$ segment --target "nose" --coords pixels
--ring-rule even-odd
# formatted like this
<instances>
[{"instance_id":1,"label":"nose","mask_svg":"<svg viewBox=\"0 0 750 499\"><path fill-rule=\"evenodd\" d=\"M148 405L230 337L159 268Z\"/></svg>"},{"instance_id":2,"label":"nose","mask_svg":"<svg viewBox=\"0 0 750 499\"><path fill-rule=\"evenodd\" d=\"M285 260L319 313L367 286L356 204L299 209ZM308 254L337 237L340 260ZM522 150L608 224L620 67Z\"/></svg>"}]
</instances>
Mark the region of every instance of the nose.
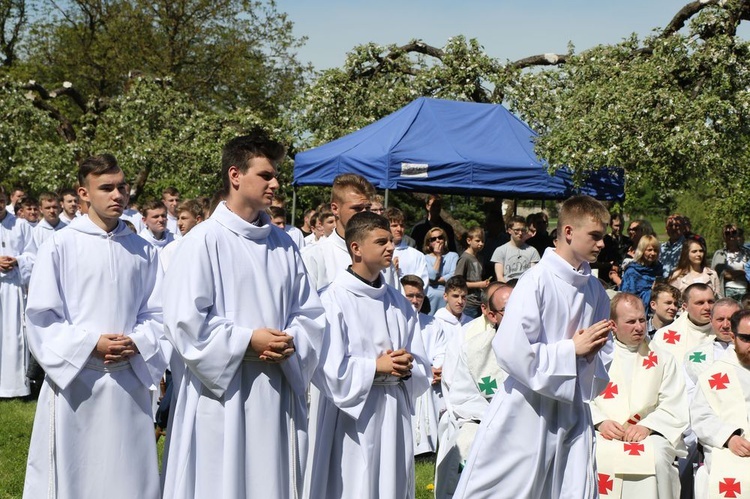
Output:
<instances>
[{"instance_id":1,"label":"nose","mask_svg":"<svg viewBox=\"0 0 750 499\"><path fill-rule=\"evenodd\" d=\"M279 179L275 177L271 180L270 184L270 188L274 190L278 189L280 185L278 180Z\"/></svg>"}]
</instances>

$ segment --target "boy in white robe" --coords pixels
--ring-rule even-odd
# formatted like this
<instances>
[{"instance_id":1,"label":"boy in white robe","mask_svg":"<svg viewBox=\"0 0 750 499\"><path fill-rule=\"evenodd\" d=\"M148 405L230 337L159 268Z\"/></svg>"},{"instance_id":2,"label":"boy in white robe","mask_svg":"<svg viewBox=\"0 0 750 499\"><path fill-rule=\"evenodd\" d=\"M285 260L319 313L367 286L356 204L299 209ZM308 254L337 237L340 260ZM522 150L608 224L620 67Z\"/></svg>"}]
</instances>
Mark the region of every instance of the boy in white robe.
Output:
<instances>
[{"instance_id":1,"label":"boy in white robe","mask_svg":"<svg viewBox=\"0 0 750 499\"><path fill-rule=\"evenodd\" d=\"M446 305L435 312L434 316L443 322L446 338L446 350L441 383L442 389L445 396L450 388L454 369L458 359L458 352L464 340L463 327L472 322L472 318L463 313L466 303L466 297L468 293L468 289L465 278L461 276L454 276L446 280L444 298Z\"/></svg>"},{"instance_id":2,"label":"boy in white robe","mask_svg":"<svg viewBox=\"0 0 750 499\"><path fill-rule=\"evenodd\" d=\"M55 193L47 192L39 195L39 201L42 215L42 219L33 230L33 237L37 249L41 247L42 243L48 239L54 232L65 227L66 223L60 220L60 214L61 210L60 206L59 199Z\"/></svg>"},{"instance_id":3,"label":"boy in white robe","mask_svg":"<svg viewBox=\"0 0 750 499\"><path fill-rule=\"evenodd\" d=\"M365 212L354 215L347 224L345 237L353 262L350 268L340 273L321 296L326 312L329 328L314 381L323 395L319 404L310 483L306 498L408 499L415 496L414 467L411 427L411 416L415 399L430 387L430 363L423 348L417 315L409 301L394 288L385 284L381 271L392 263L393 246L388 221L380 215Z\"/></svg>"},{"instance_id":4,"label":"boy in white robe","mask_svg":"<svg viewBox=\"0 0 750 499\"><path fill-rule=\"evenodd\" d=\"M0 398L20 397L29 395L30 391L26 378L28 351L23 324L24 290L29 281L34 263L36 250L31 226L23 220L19 219L6 210L6 194L0 187L0 361Z\"/></svg>"},{"instance_id":5,"label":"boy in white robe","mask_svg":"<svg viewBox=\"0 0 750 499\"><path fill-rule=\"evenodd\" d=\"M61 209L60 218L64 223L69 224L75 218L76 218L79 207L79 199L76 189L66 188L61 190L59 195L61 200Z\"/></svg>"},{"instance_id":6,"label":"boy in white robe","mask_svg":"<svg viewBox=\"0 0 750 499\"><path fill-rule=\"evenodd\" d=\"M182 241L166 274L164 303L165 333L186 365L179 380L175 378L163 472L163 498L197 498L226 497L290 499L301 495L306 451L307 429L306 391L318 361L325 325L319 298L309 283L298 249L283 230L271 224L266 211L278 188L277 165L285 155L283 146L259 132L229 140L222 153L223 198L209 219L195 227Z\"/></svg>"},{"instance_id":7,"label":"boy in white robe","mask_svg":"<svg viewBox=\"0 0 750 499\"><path fill-rule=\"evenodd\" d=\"M145 228L138 234L155 247L159 252L174 240L174 235L167 227L167 209L161 201L149 201L141 207L142 220Z\"/></svg>"},{"instance_id":8,"label":"boy in white robe","mask_svg":"<svg viewBox=\"0 0 750 499\"><path fill-rule=\"evenodd\" d=\"M509 374L501 390L495 395L481 424L454 496L458 498L593 498L598 494L592 456L594 439L591 417L585 403L600 393L606 385L607 375L604 365L612 349L609 339L609 299L602 286L591 274L589 263L595 261L602 248L609 213L601 203L587 196L576 196L563 203L558 219L556 248L548 248L539 263L525 272L514 289L493 345L500 367Z\"/></svg>"},{"instance_id":9,"label":"boy in white robe","mask_svg":"<svg viewBox=\"0 0 750 499\"><path fill-rule=\"evenodd\" d=\"M161 312L158 258L155 250L118 220L128 199L128 186L114 156L104 155L84 159L79 169L79 194L83 202L91 205L87 215L74 219L65 230L55 232L39 251L29 289L27 312L28 339L31 350L46 374L39 398L30 445L24 492L25 499L53 497L84 499L114 498L129 499L136 498L155 499L160 496L156 446L153 434L150 400L166 364L157 341L161 334Z\"/></svg>"},{"instance_id":10,"label":"boy in white robe","mask_svg":"<svg viewBox=\"0 0 750 499\"><path fill-rule=\"evenodd\" d=\"M427 357L431 361L432 387L416 400L412 422L414 441L414 455L436 452L438 445L438 424L440 415L445 409L440 388L443 361L445 354L445 338L441 321L427 314L419 313L425 299L424 288L424 282L420 276L408 274L401 279L402 288L405 296L411 303L418 315L422 341Z\"/></svg>"},{"instance_id":11,"label":"boy in white robe","mask_svg":"<svg viewBox=\"0 0 750 499\"><path fill-rule=\"evenodd\" d=\"M389 220L394 246L394 265L400 277L408 275L416 275L425 282L429 282L429 275L427 263L424 253L408 245L405 239L405 217L402 211L397 208L388 208L385 212L385 217Z\"/></svg>"},{"instance_id":12,"label":"boy in white robe","mask_svg":"<svg viewBox=\"0 0 750 499\"><path fill-rule=\"evenodd\" d=\"M750 310L741 310L732 315L731 321L734 338L734 350L715 362L699 375L695 396L690 407L691 425L704 449L706 465L698 469L695 479L695 494L698 499L727 497L746 498L750 490L750 398Z\"/></svg>"},{"instance_id":13,"label":"boy in white robe","mask_svg":"<svg viewBox=\"0 0 750 499\"><path fill-rule=\"evenodd\" d=\"M675 499L679 497L680 485L677 469L674 465L675 457L687 455L681 435L688 426L688 406L683 377L674 358L669 354L649 346L647 339L647 324L644 306L639 297L629 293L619 293L611 300L612 329L616 336L613 361L607 366L610 379L606 389L590 403L593 421L597 430L597 444L596 453L599 493L601 497L616 497L640 499L654 498Z\"/></svg>"},{"instance_id":14,"label":"boy in white robe","mask_svg":"<svg viewBox=\"0 0 750 499\"><path fill-rule=\"evenodd\" d=\"M492 350L492 345L497 329L504 315L506 305L513 288L505 283L500 283L494 290L488 301L487 316L491 326L483 332L474 334L464 340L460 347L458 360L455 366L453 383L448 394L447 410L441 419L440 445L436 463L435 492L436 499L446 499L452 497L479 425L488 409L493 396L500 390L507 375L499 366Z\"/></svg>"}]
</instances>

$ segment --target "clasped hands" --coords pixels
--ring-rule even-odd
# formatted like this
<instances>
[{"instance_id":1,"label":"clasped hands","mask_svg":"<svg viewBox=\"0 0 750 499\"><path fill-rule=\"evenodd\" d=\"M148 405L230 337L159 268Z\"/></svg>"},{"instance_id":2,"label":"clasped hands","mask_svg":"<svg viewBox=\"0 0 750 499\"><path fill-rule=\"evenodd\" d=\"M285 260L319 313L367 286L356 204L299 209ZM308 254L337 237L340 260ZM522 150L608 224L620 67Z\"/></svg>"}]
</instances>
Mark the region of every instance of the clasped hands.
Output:
<instances>
[{"instance_id":1,"label":"clasped hands","mask_svg":"<svg viewBox=\"0 0 750 499\"><path fill-rule=\"evenodd\" d=\"M616 440L626 442L639 442L643 440L651 434L651 430L645 426L639 425L621 425L613 420L606 420L599 424L598 430L604 439L611 440Z\"/></svg>"},{"instance_id":2,"label":"clasped hands","mask_svg":"<svg viewBox=\"0 0 750 499\"><path fill-rule=\"evenodd\" d=\"M140 352L131 338L121 333L108 333L101 335L92 353L97 357L104 360L104 364L109 364L124 361Z\"/></svg>"},{"instance_id":3,"label":"clasped hands","mask_svg":"<svg viewBox=\"0 0 750 499\"><path fill-rule=\"evenodd\" d=\"M0 271L6 272L12 270L17 264L17 259L13 257L9 256L0 256Z\"/></svg>"},{"instance_id":4,"label":"clasped hands","mask_svg":"<svg viewBox=\"0 0 750 499\"><path fill-rule=\"evenodd\" d=\"M260 360L271 363L281 363L291 356L295 351L294 338L285 332L276 329L268 328L254 329L249 348L259 355Z\"/></svg>"},{"instance_id":5,"label":"clasped hands","mask_svg":"<svg viewBox=\"0 0 750 499\"><path fill-rule=\"evenodd\" d=\"M410 377L414 359L412 355L404 349L395 350L388 350L382 355L376 359L376 374L389 375L401 378L406 378Z\"/></svg>"}]
</instances>

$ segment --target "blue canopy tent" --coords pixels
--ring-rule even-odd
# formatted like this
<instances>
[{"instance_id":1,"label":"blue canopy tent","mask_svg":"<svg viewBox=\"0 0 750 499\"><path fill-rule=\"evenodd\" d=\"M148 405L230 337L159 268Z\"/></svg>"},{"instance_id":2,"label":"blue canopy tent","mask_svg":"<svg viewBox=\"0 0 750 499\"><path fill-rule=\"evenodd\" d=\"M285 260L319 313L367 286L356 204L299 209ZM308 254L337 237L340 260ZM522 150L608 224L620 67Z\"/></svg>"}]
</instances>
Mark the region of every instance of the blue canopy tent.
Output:
<instances>
[{"instance_id":1,"label":"blue canopy tent","mask_svg":"<svg viewBox=\"0 0 750 499\"><path fill-rule=\"evenodd\" d=\"M329 143L295 155L293 186L331 185L336 176L343 173L357 173L368 179L375 187L386 191L399 190L452 194L492 196L521 199L563 199L575 194L587 194L601 200L624 200L624 180L622 170L603 169L591 175L578 187L574 186L572 171L560 168L553 176L548 173L546 164L537 157L534 151L535 132L501 105L484 104L425 98L419 98L403 108L357 131Z\"/></svg>"}]
</instances>

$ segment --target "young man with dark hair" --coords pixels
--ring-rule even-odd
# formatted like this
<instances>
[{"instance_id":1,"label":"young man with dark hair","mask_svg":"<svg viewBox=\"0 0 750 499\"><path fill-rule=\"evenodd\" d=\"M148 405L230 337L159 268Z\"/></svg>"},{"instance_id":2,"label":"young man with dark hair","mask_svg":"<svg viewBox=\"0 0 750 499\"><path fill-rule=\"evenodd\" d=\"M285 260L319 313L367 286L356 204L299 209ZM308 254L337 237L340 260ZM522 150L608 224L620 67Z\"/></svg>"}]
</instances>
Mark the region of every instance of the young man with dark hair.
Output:
<instances>
[{"instance_id":1,"label":"young man with dark hair","mask_svg":"<svg viewBox=\"0 0 750 499\"><path fill-rule=\"evenodd\" d=\"M161 201L165 206L167 213L166 227L177 239L179 235L179 231L177 225L177 219L178 215L177 208L180 202L180 193L175 187L169 186L162 191L162 196Z\"/></svg>"},{"instance_id":2,"label":"young man with dark hair","mask_svg":"<svg viewBox=\"0 0 750 499\"><path fill-rule=\"evenodd\" d=\"M184 365L174 383L169 436L164 467L163 498L233 497L290 499L301 496L307 440L307 388L318 361L325 328L323 308L307 277L298 249L284 231L274 226L266 212L278 188L277 167L284 154L284 147L261 132L229 140L222 153L223 197L209 219L196 226L181 242L165 277L164 315L165 333Z\"/></svg>"},{"instance_id":3,"label":"young man with dark hair","mask_svg":"<svg viewBox=\"0 0 750 499\"><path fill-rule=\"evenodd\" d=\"M2 328L0 328L0 398L22 397L29 394L30 390L26 380L26 360L29 351L24 336L23 316L24 304L24 291L29 281L37 249L33 239L33 233L30 225L7 211L5 191L0 186L0 317L2 317Z\"/></svg>"},{"instance_id":4,"label":"young man with dark hair","mask_svg":"<svg viewBox=\"0 0 750 499\"><path fill-rule=\"evenodd\" d=\"M423 253L407 245L404 239L405 235L405 217L402 211L397 208L390 207L386 210L384 215L389 221L394 247L394 266L397 270L399 276L403 276L411 274L418 276L425 282L429 282L429 276L427 262Z\"/></svg>"},{"instance_id":5,"label":"young man with dark hair","mask_svg":"<svg viewBox=\"0 0 750 499\"><path fill-rule=\"evenodd\" d=\"M593 425L586 404L605 389L607 378L603 363L610 358L612 346L609 342L609 298L600 283L591 273L590 267L602 249L609 213L601 203L588 196L575 196L564 202L558 215L556 249L546 251L540 262L525 273L519 280L511 296L493 343L493 348L500 367L508 374L502 390L495 395L480 426L455 494L454 498L497 497L521 497L535 499L554 497L591 498L598 496L593 459Z\"/></svg>"},{"instance_id":6,"label":"young man with dark hair","mask_svg":"<svg viewBox=\"0 0 750 499\"><path fill-rule=\"evenodd\" d=\"M394 248L388 220L379 215L366 212L353 215L346 225L345 238L353 263L337 276L321 297L329 324L329 329L314 381L323 395L319 403L308 498L352 498L409 497L414 489L414 462L412 445L411 412L415 399L430 387L430 363L426 356L420 335L418 318L410 302L395 289L384 282L382 271L390 266Z\"/></svg>"},{"instance_id":7,"label":"young man with dark hair","mask_svg":"<svg viewBox=\"0 0 750 499\"><path fill-rule=\"evenodd\" d=\"M672 323L680 306L680 293L678 289L666 283L660 282L656 282L652 289L650 305L651 314L648 323L648 334L651 340L654 336L656 331Z\"/></svg>"},{"instance_id":8,"label":"young man with dark hair","mask_svg":"<svg viewBox=\"0 0 750 499\"><path fill-rule=\"evenodd\" d=\"M24 196L18 200L16 204L16 215L17 217L25 220L32 228L36 227L40 219L40 215L39 204L36 199L30 196Z\"/></svg>"},{"instance_id":9,"label":"young man with dark hair","mask_svg":"<svg viewBox=\"0 0 750 499\"><path fill-rule=\"evenodd\" d=\"M58 196L51 192L46 192L40 195L39 200L41 208L42 219L39 223L33 230L34 241L38 249L41 245L45 241L56 231L64 228L67 224L60 219L60 212L61 210Z\"/></svg>"},{"instance_id":10,"label":"young man with dark hair","mask_svg":"<svg viewBox=\"0 0 750 499\"><path fill-rule=\"evenodd\" d=\"M70 188L66 188L61 190L59 194L61 202L61 206L62 210L60 214L60 219L67 224L68 224L78 215L79 203L78 195L75 189Z\"/></svg>"},{"instance_id":11,"label":"young man with dark hair","mask_svg":"<svg viewBox=\"0 0 750 499\"><path fill-rule=\"evenodd\" d=\"M79 196L90 208L87 216L77 218L64 230L58 231L40 248L30 285L27 312L28 340L32 352L47 374L39 398L29 452L24 498L56 497L95 498L160 498L156 444L154 439L150 391L156 388L167 364L158 344L162 333L158 258L154 248L118 220L129 197L123 173L113 156L106 154L85 159L79 167Z\"/></svg>"},{"instance_id":12,"label":"young man with dark hair","mask_svg":"<svg viewBox=\"0 0 750 499\"><path fill-rule=\"evenodd\" d=\"M167 227L167 209L161 201L153 200L144 204L141 208L142 219L145 227L138 235L143 238L155 247L159 252L174 240L175 236Z\"/></svg>"},{"instance_id":13,"label":"young man with dark hair","mask_svg":"<svg viewBox=\"0 0 750 499\"><path fill-rule=\"evenodd\" d=\"M16 215L15 211L17 208L17 203L26 195L26 191L20 187L16 186L10 192L6 197L7 198L6 209L10 214Z\"/></svg>"}]
</instances>

